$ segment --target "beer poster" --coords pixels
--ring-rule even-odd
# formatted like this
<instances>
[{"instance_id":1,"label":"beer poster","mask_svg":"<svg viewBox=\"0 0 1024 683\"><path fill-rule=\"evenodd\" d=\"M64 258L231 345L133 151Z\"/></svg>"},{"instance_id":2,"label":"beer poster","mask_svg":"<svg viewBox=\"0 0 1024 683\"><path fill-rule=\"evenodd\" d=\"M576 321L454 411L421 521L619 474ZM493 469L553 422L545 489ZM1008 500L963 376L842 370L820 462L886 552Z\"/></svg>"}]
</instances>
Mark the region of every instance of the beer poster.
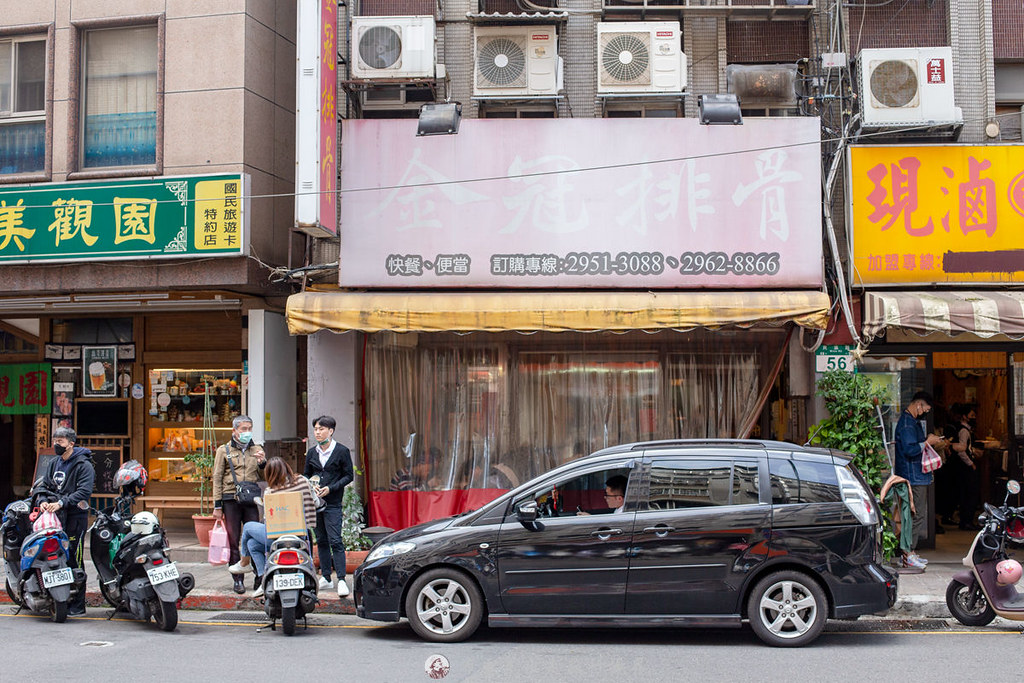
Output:
<instances>
[{"instance_id":1,"label":"beer poster","mask_svg":"<svg viewBox=\"0 0 1024 683\"><path fill-rule=\"evenodd\" d=\"M117 393L116 379L117 361L117 345L107 346L83 346L81 351L83 388L82 397L116 397Z\"/></svg>"}]
</instances>

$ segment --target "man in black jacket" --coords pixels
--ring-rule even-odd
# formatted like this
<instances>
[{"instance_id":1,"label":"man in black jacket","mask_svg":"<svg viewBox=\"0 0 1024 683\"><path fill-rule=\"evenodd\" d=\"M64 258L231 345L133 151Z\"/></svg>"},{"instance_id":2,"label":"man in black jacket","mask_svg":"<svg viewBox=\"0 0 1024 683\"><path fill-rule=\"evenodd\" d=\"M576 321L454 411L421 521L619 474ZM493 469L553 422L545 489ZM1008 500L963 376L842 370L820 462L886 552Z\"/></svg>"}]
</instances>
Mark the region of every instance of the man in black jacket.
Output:
<instances>
[{"instance_id":1,"label":"man in black jacket","mask_svg":"<svg viewBox=\"0 0 1024 683\"><path fill-rule=\"evenodd\" d=\"M54 430L53 445L57 456L48 465L44 480L59 496L58 501L41 504L42 509L58 514L62 519L65 531L69 540L69 567L83 569L82 542L88 526L88 502L94 491L95 475L91 450L74 445L78 437L73 429L61 427ZM81 616L85 614L85 584L73 593L68 612L69 616ZM84 510L79 504L85 504Z\"/></svg>"},{"instance_id":2,"label":"man in black jacket","mask_svg":"<svg viewBox=\"0 0 1024 683\"><path fill-rule=\"evenodd\" d=\"M338 577L337 593L340 599L350 594L345 579L345 551L341 534L343 523L343 508L342 504L344 487L353 481L353 466L349 449L332 439L337 420L329 416L322 416L315 419L312 423L316 444L307 451L303 475L316 484L319 497L324 501L324 506L317 511L317 524L316 533L322 578L319 583L320 591L332 587L332 566Z\"/></svg>"}]
</instances>

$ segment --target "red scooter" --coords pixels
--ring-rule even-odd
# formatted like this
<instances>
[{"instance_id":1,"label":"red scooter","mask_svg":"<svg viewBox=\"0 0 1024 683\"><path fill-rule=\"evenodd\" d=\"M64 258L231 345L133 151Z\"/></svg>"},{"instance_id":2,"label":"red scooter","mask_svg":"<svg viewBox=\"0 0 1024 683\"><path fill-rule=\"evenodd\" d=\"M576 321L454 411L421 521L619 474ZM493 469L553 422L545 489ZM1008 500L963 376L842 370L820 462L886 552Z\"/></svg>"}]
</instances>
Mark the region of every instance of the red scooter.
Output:
<instances>
[{"instance_id":1,"label":"red scooter","mask_svg":"<svg viewBox=\"0 0 1024 683\"><path fill-rule=\"evenodd\" d=\"M1022 488L1017 481L1010 480L1007 485L1007 495L1002 506L998 508L986 503L985 512L979 519L982 525L962 563L968 569L954 575L946 591L946 601L951 614L966 626L983 626L989 624L997 615L1009 620L1024 621L1024 592L1019 592L1015 586L1022 576L1022 565L1006 552L1006 543L1024 544L1024 508L1013 508L1008 505L1009 496L1018 494Z\"/></svg>"}]
</instances>

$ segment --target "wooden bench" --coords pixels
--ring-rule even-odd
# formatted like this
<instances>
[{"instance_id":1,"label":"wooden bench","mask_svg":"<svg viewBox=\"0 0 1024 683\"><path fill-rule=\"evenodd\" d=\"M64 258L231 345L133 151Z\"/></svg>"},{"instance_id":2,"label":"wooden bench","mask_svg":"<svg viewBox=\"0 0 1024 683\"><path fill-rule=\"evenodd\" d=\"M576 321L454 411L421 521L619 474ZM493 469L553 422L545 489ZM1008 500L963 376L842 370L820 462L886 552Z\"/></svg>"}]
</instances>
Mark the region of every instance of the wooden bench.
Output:
<instances>
[{"instance_id":1,"label":"wooden bench","mask_svg":"<svg viewBox=\"0 0 1024 683\"><path fill-rule=\"evenodd\" d=\"M151 495L147 494L138 498L137 502L144 504L145 508L160 517L160 512L165 509L190 509L198 511L200 504L200 497L195 495L188 496L176 495Z\"/></svg>"}]
</instances>

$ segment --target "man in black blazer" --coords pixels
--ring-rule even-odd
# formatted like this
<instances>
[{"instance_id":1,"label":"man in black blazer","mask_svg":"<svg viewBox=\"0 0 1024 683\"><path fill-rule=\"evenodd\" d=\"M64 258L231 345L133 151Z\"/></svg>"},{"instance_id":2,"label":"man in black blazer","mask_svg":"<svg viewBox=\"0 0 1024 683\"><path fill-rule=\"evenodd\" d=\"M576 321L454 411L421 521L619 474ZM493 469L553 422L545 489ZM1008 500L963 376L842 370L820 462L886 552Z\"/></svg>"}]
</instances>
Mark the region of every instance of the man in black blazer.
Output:
<instances>
[{"instance_id":1,"label":"man in black blazer","mask_svg":"<svg viewBox=\"0 0 1024 683\"><path fill-rule=\"evenodd\" d=\"M353 481L353 466L349 449L332 438L337 421L331 416L319 416L312 423L316 444L307 451L303 475L315 483L317 493L325 503L317 512L317 525L316 532L321 574L319 589L323 591L333 586L332 577L332 566L338 577L337 593L340 599L350 594L345 579L345 551L341 533L343 524L343 488Z\"/></svg>"}]
</instances>

